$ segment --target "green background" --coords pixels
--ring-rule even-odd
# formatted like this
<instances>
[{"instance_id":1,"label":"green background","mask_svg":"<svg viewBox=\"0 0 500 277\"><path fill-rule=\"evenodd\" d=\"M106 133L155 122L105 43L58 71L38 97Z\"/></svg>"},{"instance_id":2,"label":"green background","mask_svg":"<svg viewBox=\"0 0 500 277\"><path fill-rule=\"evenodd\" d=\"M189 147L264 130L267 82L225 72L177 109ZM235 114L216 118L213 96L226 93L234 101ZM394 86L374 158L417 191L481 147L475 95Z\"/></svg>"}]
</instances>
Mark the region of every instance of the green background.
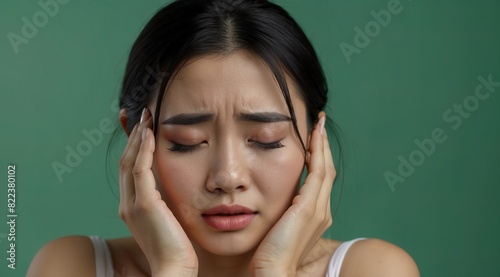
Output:
<instances>
[{"instance_id":1,"label":"green background","mask_svg":"<svg viewBox=\"0 0 500 277\"><path fill-rule=\"evenodd\" d=\"M299 22L315 46L325 69L330 87L330 114L341 128L346 163L341 200L339 204L341 184L337 181L333 192L339 205L333 226L326 235L331 238L345 240L361 237L377 237L399 245L415 259L423 276L500 276L500 169L500 86L471 111L458 128L443 119L443 114L454 105L473 100L479 75L500 82L500 1L471 1L401 0L402 12L392 15L390 23L384 27L348 62L339 45L343 42L354 46L355 27L363 28L375 19L370 12L385 9L392 0L368 1L304 1L278 0ZM106 134L102 142L93 145L89 155L59 180L52 167L53 162L65 163L68 147L74 149L87 138L81 132L98 128L101 120L117 120L115 104L130 47L145 23L166 2L157 0L137 1L70 1L59 9L27 44L21 44L16 54L7 36L11 33L21 34L24 16L33 23L33 14L42 10L36 1L2 0L0 4L0 61L1 121L0 218L7 222L7 165L16 164L17 181L16 270L7 269L7 223L0 224L0 276L24 276L30 262L37 250L49 240L68 235L99 235L105 238L128 236L128 230L118 216L118 187L113 181L117 158L111 170L112 184L108 185L105 161L105 153L110 135ZM429 139L435 128L442 128L447 141L435 144L435 150L406 178L391 189L384 175L388 171L398 174L399 155L408 160L412 152L419 149L413 141ZM124 145L122 139L115 157Z\"/></svg>"}]
</instances>

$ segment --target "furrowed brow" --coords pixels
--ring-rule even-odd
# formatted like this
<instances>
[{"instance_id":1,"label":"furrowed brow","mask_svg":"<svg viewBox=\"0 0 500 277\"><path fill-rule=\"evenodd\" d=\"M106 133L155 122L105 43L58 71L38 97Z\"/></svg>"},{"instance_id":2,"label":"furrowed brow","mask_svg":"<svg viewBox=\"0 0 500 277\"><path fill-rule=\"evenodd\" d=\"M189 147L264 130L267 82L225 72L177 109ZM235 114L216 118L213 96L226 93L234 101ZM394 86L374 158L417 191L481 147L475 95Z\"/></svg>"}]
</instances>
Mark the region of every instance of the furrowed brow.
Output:
<instances>
[{"instance_id":1,"label":"furrowed brow","mask_svg":"<svg viewBox=\"0 0 500 277\"><path fill-rule=\"evenodd\" d=\"M182 113L184 114L179 114L171 117L163 121L162 124L167 125L192 125L209 121L213 119L215 115L208 113Z\"/></svg>"},{"instance_id":2,"label":"furrowed brow","mask_svg":"<svg viewBox=\"0 0 500 277\"><path fill-rule=\"evenodd\" d=\"M238 115L239 119L245 121L249 121L265 123L280 122L287 121L291 121L292 119L288 116L280 113L274 112L260 112L256 113L242 113Z\"/></svg>"}]
</instances>

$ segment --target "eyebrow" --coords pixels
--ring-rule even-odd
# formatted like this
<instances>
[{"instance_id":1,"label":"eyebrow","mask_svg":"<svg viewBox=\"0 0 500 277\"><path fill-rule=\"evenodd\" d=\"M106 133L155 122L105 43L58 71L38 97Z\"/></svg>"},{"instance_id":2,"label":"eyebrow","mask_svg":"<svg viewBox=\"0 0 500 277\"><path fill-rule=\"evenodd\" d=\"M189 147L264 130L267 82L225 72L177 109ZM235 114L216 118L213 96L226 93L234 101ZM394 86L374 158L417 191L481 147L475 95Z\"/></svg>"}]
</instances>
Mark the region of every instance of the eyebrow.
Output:
<instances>
[{"instance_id":1,"label":"eyebrow","mask_svg":"<svg viewBox=\"0 0 500 277\"><path fill-rule=\"evenodd\" d=\"M292 121L292 119L288 116L280 113L274 112L260 112L256 113L240 113L238 116L239 119L244 121L248 121L266 123L279 122L288 121Z\"/></svg>"},{"instance_id":2,"label":"eyebrow","mask_svg":"<svg viewBox=\"0 0 500 277\"><path fill-rule=\"evenodd\" d=\"M192 113L188 114L184 113L183 114L179 114L171 117L163 121L162 124L167 125L191 125L208 121L212 120L214 116L213 114L205 113Z\"/></svg>"},{"instance_id":3,"label":"eyebrow","mask_svg":"<svg viewBox=\"0 0 500 277\"><path fill-rule=\"evenodd\" d=\"M213 120L215 117L215 115L210 113L183 113L171 117L161 122L166 125L192 125L209 121ZM268 123L288 121L293 121L289 116L279 113L275 112L258 112L256 113L242 113L238 114L238 119L244 121L256 122L263 123Z\"/></svg>"}]
</instances>

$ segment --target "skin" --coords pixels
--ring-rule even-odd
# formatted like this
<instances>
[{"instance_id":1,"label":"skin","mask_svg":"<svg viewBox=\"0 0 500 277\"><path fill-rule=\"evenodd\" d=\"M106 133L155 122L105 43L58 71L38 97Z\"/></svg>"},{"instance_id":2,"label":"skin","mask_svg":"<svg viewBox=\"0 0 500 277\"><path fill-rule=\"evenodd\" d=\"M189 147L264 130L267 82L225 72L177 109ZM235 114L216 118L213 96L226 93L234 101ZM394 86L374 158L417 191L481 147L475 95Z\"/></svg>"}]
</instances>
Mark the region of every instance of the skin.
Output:
<instances>
[{"instance_id":1,"label":"skin","mask_svg":"<svg viewBox=\"0 0 500 277\"><path fill-rule=\"evenodd\" d=\"M329 196L335 173L331 157L328 153L329 173L325 174L325 152L323 148L324 135L317 136L317 167L311 175L315 178L308 194L302 195L305 200L297 201L300 205L292 205L292 201L296 195L301 173L305 164L305 157L288 115L288 110L270 71L260 59L246 51L239 51L228 56L206 56L192 60L180 70L167 90L160 118L161 123L180 114L199 113L210 114L210 119L196 124L161 124L159 134L154 148L152 169L161 198L187 235L177 239L183 241L191 240L193 248L173 244L165 239L164 249L180 248L189 253L174 257L153 250L148 258L152 263L153 272L170 270L172 258L176 261L175 266L199 269L200 275L211 273L220 276L239 276L250 267L259 268L264 267L275 270L280 262L279 271L296 271L297 263L304 257L301 253L284 260L282 254L269 256L270 246L263 245L260 251L255 251L266 235L275 236L267 244L278 244L283 252L289 247L284 246L282 232L296 224L316 229L311 231L311 243L300 246L308 251L331 223L329 207ZM221 204L246 206L257 213L250 225L243 230L232 232L223 232L214 229L204 222L202 212ZM291 90L292 102L295 108L301 137L308 138L305 106L292 85ZM135 182L153 183L150 173L143 181L140 175L151 168L150 161L144 161L144 169L139 164L143 162L139 153L134 170ZM279 231L269 232L291 205L298 211L291 211L289 216L300 223L283 223ZM275 122L260 122L242 115L277 114L286 119ZM311 224L309 217L317 202L324 181L325 185L317 224ZM171 151L176 144L197 145L192 152ZM149 230L138 230L147 224L141 223L128 227L139 235ZM261 145L279 142L282 147L269 149ZM153 242L139 242L143 249L153 248ZM151 120L149 112L144 119L144 124L150 124ZM148 107L154 113L155 102ZM323 113L320 122L324 124Z\"/></svg>"},{"instance_id":2,"label":"skin","mask_svg":"<svg viewBox=\"0 0 500 277\"><path fill-rule=\"evenodd\" d=\"M288 115L288 110L270 71L257 57L245 51L238 51L227 56L205 56L189 61L178 73L167 90L160 115L160 122L182 113L204 112L214 115L207 121L190 125L161 124L155 143L151 129L156 99L148 105L148 111L130 134L120 164L120 215L134 237L107 240L113 259L113 267L120 276L324 276L331 256L341 242L320 238L331 224L330 195L334 178L336 174L326 133L323 128L323 111L318 116L320 120L310 134L306 127L306 110L293 82L287 79L300 133L308 147L307 159L289 121L266 123L240 119L241 113L273 112ZM410 277L419 276L417 267L409 255L396 246L378 239L368 239L354 244L345 257L340 276L386 276ZM75 276L94 276L95 268L92 244L86 237L74 236L58 239L44 246L34 258L27 276L65 276L70 272ZM209 227L202 219L202 212L219 204L241 204L257 212L253 222L241 231L222 232ZM199 145L193 152L170 151L175 144ZM259 143L279 141L284 147L264 150ZM309 173L303 186L298 189L300 175L305 166ZM127 124L126 110L121 110L120 115L122 126Z\"/></svg>"},{"instance_id":3,"label":"skin","mask_svg":"<svg viewBox=\"0 0 500 277\"><path fill-rule=\"evenodd\" d=\"M288 116L288 111L283 99L267 67L254 56L242 51L227 57L203 57L183 67L174 80L166 93L159 122L175 115L196 112L210 113L214 115L213 120L193 125L161 125L154 157L154 172L163 198L193 242L202 268L211 264L223 266L248 263L255 248L290 205L296 191L305 160L302 149L290 121L265 123L239 119L239 113L273 112ZM241 232L220 232L207 225L201 217L203 211L221 204L239 204L259 212L250 225ZM297 112L302 137L308 137L305 119L306 113L305 106L294 93L292 100ZM172 141L183 144L201 144L198 149L190 153L174 152L167 149L173 146ZM257 143L271 143L279 140L284 147L273 149L264 149Z\"/></svg>"}]
</instances>

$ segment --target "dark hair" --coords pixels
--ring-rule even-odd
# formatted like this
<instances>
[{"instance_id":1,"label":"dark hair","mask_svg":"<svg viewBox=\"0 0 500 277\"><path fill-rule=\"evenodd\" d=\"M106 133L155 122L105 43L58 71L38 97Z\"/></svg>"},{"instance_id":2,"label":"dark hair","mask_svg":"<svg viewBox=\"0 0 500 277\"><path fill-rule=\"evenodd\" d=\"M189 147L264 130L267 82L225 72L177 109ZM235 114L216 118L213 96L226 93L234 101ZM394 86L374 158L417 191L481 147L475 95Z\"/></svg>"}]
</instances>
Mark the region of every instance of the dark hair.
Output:
<instances>
[{"instance_id":1,"label":"dark hair","mask_svg":"<svg viewBox=\"0 0 500 277\"><path fill-rule=\"evenodd\" d=\"M268 65L275 77L287 105L295 132L301 143L305 154L307 150L298 130L297 122L288 87L284 75L288 74L298 86L299 94L306 106L308 131L311 131L317 120L317 114L325 108L328 89L324 74L317 56L313 47L302 30L292 17L282 7L264 0L178 0L159 10L146 25L134 43L130 53L124 77L119 103L120 108L126 109L128 118L126 128L129 133L140 119L142 109L150 103L154 94L158 91L153 131L156 137L158 130L158 121L163 97L168 83L185 62L194 57L211 54L227 55L238 50L245 49L255 54ZM335 126L333 132L338 142L337 128L331 119L327 119L327 125ZM339 154L342 159L340 147Z\"/></svg>"}]
</instances>

